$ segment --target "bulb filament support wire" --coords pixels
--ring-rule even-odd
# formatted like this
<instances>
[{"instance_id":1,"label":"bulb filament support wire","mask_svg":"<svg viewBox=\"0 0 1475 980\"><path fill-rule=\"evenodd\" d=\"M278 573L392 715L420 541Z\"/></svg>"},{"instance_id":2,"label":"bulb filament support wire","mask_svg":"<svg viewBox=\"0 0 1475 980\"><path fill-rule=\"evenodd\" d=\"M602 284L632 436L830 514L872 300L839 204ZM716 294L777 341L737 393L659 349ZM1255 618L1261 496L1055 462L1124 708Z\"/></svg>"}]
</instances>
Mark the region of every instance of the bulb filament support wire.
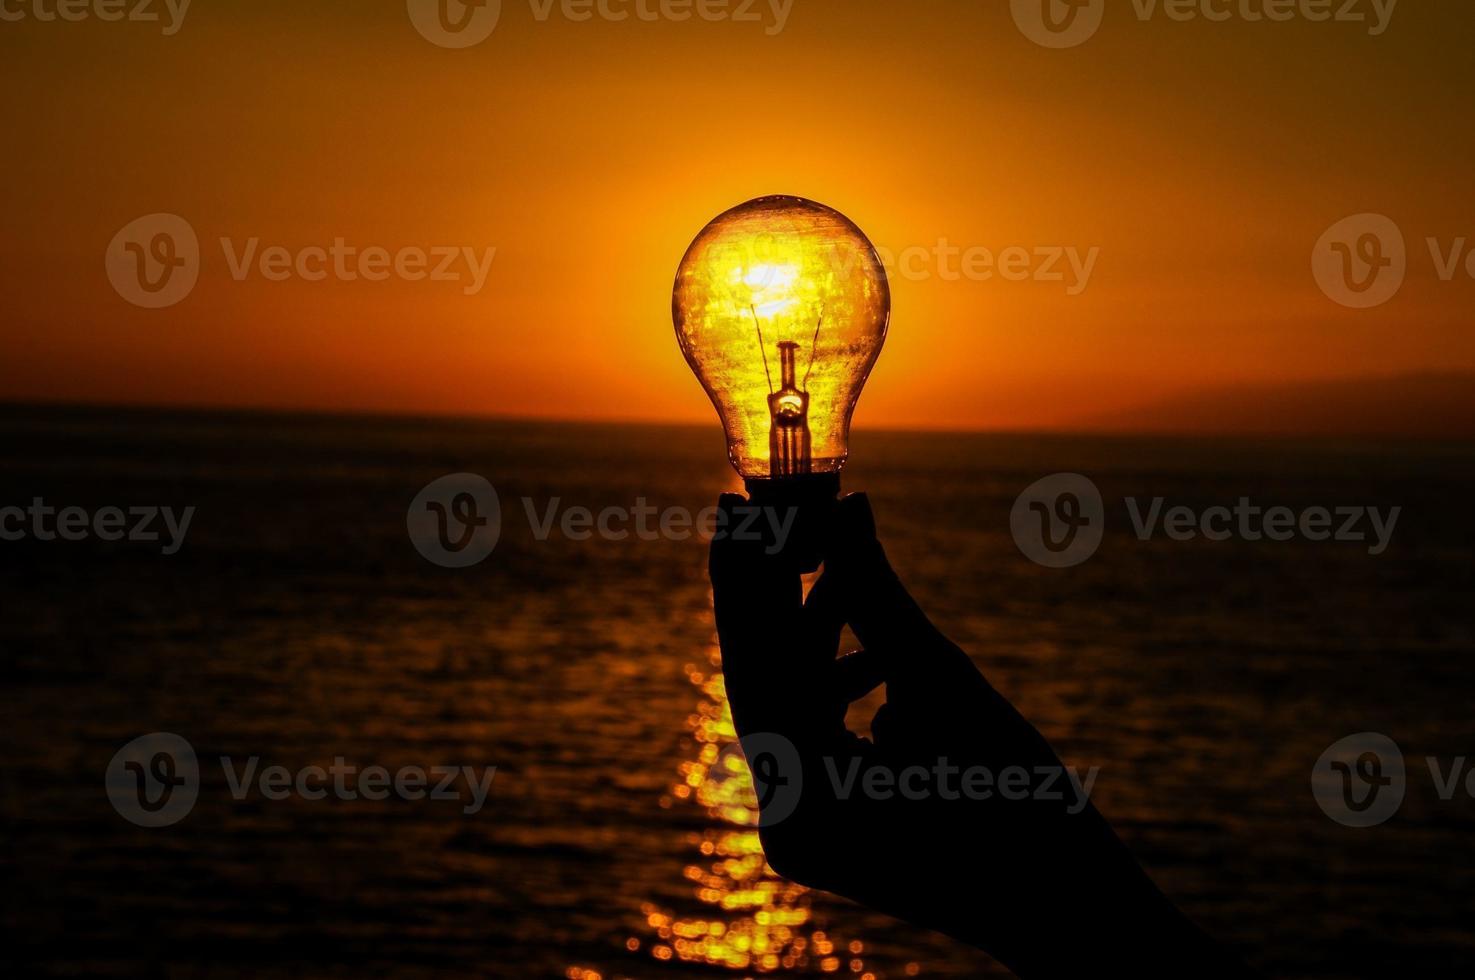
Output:
<instances>
[{"instance_id":1,"label":"bulb filament support wire","mask_svg":"<svg viewBox=\"0 0 1475 980\"><path fill-rule=\"evenodd\" d=\"M756 313L755 306L750 303L749 307L754 323L760 352L765 370L765 376L770 394L774 393L770 369L766 353L766 348L761 326L761 322ZM817 352L817 342L824 320L825 311L822 305L811 342L811 352L800 389L807 393L809 379L811 375Z\"/></svg>"}]
</instances>

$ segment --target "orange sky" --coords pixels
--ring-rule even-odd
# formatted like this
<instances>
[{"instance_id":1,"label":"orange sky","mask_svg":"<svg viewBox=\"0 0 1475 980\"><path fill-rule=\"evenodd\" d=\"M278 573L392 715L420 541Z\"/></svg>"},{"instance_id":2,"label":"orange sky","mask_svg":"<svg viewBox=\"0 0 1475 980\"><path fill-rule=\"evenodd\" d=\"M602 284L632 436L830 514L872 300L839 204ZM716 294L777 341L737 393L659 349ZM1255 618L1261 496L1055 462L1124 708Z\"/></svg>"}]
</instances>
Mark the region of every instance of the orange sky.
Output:
<instances>
[{"instance_id":1,"label":"orange sky","mask_svg":"<svg viewBox=\"0 0 1475 980\"><path fill-rule=\"evenodd\" d=\"M713 421L710 405L685 366L669 322L672 274L692 236L719 211L762 193L803 194L846 212L885 253L980 249L1100 249L1078 296L1064 282L945 279L935 262L892 277L892 331L857 414L857 425L1011 427L1060 426L1188 388L1230 383L1475 368L1475 281L1440 281L1425 240L1475 242L1474 136L1468 124L1475 3L1402 2L1381 37L1356 24L1140 21L1113 0L1099 33L1077 49L1050 51L1025 39L1002 2L796 0L777 35L768 0L754 5L764 23L571 20L558 11L540 23L533 0L505 0L495 33L466 51L432 45L411 25L404 1L195 3L175 35L141 22L0 22L6 54L0 108L7 135L0 273L5 299L0 398ZM496 248L483 289L469 296L460 282L233 279L221 238L234 249L320 246ZM1337 219L1368 210L1392 216L1408 240L1408 279L1394 300L1369 311L1348 310L1325 297L1311 275L1312 246ZM124 301L104 273L108 244L129 221L157 211L185 217L201 241L200 281L178 305L151 311Z\"/></svg>"}]
</instances>

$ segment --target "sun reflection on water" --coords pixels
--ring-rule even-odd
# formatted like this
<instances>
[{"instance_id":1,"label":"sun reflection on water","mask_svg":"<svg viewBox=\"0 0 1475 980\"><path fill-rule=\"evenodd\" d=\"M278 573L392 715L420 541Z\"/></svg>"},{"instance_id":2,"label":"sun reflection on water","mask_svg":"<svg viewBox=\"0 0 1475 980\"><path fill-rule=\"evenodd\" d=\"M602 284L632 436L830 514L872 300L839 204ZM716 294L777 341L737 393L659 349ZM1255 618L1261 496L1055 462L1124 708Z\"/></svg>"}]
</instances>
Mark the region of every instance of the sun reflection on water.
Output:
<instances>
[{"instance_id":1,"label":"sun reflection on water","mask_svg":"<svg viewBox=\"0 0 1475 980\"><path fill-rule=\"evenodd\" d=\"M663 807L698 806L715 825L686 837L696 859L682 871L693 887L695 898L711 910L702 916L680 916L648 904L642 907L651 935L645 941L650 956L658 960L675 960L750 973L793 971L804 973L848 973L866 980L879 980L862 961L862 942L841 943L816 926L808 889L778 877L765 862L758 834L758 804L751 777L737 741L720 669L720 654L714 649L709 656L709 668L688 664L687 676L703 695L686 723L695 743L695 753L678 767L679 778L661 801Z\"/></svg>"},{"instance_id":2,"label":"sun reflection on water","mask_svg":"<svg viewBox=\"0 0 1475 980\"><path fill-rule=\"evenodd\" d=\"M777 876L767 865L758 835L758 799L735 733L720 666L720 652L714 647L709 653L707 667L689 663L684 671L702 696L685 724L695 744L660 804L664 809L699 806L712 825L685 837L690 860L681 871L704 913L683 915L650 902L640 904L644 931L625 940L626 951L665 964L738 972L748 976L786 972L802 975L842 974L862 980L883 980L882 974L866 967L861 940L841 941L820 928L812 908L810 890ZM566 971L567 980L606 980L599 971L573 966Z\"/></svg>"}]
</instances>

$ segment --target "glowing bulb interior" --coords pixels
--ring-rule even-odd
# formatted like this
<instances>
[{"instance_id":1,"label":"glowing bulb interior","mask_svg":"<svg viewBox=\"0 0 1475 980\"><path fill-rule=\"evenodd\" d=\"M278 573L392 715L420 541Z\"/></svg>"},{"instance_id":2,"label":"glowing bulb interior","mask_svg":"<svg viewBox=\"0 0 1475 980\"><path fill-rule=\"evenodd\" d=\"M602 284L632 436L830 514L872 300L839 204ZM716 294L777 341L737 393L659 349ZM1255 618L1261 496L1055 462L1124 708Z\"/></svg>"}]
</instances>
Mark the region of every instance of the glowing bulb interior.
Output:
<instances>
[{"instance_id":1,"label":"glowing bulb interior","mask_svg":"<svg viewBox=\"0 0 1475 980\"><path fill-rule=\"evenodd\" d=\"M780 478L839 471L848 453L849 424L857 398L883 342L889 316L889 290L883 270L869 241L854 224L833 209L799 197L768 197L749 202L720 215L695 238L677 272L672 310L682 350L722 417L732 463L745 478Z\"/></svg>"}]
</instances>

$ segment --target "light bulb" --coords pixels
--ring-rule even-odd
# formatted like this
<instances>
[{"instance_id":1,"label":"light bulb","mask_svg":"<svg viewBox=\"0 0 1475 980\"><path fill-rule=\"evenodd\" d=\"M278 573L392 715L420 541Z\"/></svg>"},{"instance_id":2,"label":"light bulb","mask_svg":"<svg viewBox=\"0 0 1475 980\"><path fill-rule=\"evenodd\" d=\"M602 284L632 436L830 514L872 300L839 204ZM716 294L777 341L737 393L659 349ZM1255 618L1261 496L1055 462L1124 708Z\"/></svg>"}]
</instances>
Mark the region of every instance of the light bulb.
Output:
<instances>
[{"instance_id":1,"label":"light bulb","mask_svg":"<svg viewBox=\"0 0 1475 980\"><path fill-rule=\"evenodd\" d=\"M769 196L749 201L718 216L697 235L678 267L673 296L673 315L677 336L686 359L716 407L726 434L730 461L752 490L755 482L820 478L838 488L838 474L846 459L851 416L863 386L885 340L891 299L885 272L869 240L852 221L829 207L795 196Z\"/></svg>"}]
</instances>

